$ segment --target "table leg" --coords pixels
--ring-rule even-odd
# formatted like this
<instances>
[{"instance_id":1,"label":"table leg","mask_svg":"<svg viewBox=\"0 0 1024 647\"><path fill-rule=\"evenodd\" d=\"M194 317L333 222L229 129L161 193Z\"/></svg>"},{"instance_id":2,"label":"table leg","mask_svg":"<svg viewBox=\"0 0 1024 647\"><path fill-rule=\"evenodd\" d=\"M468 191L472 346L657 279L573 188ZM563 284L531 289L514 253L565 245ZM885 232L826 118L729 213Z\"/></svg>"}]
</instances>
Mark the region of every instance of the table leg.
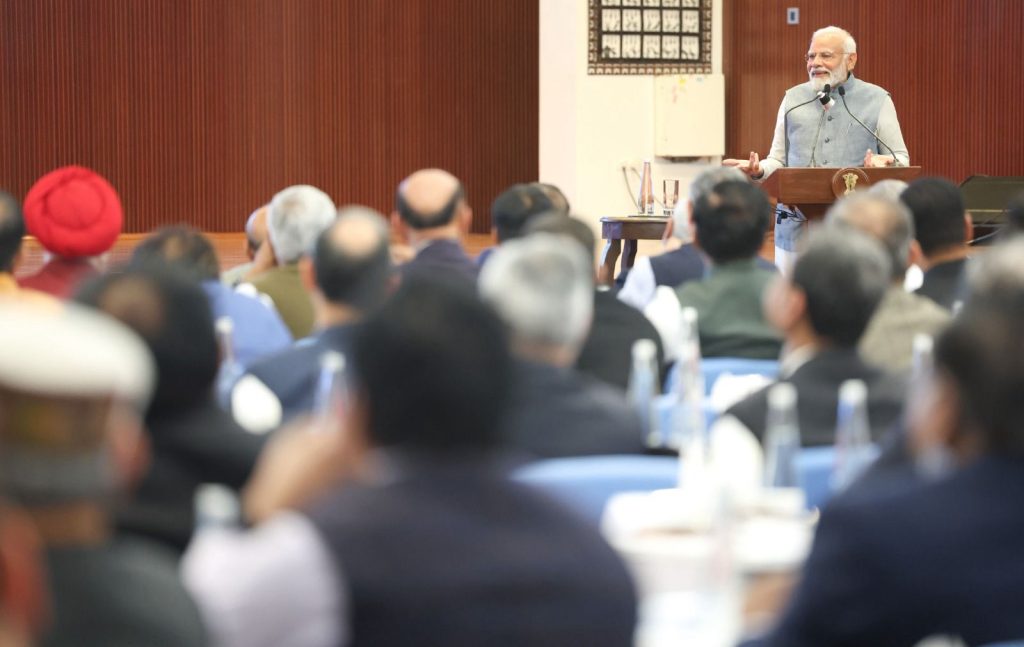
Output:
<instances>
[{"instance_id":1,"label":"table leg","mask_svg":"<svg viewBox=\"0 0 1024 647\"><path fill-rule=\"evenodd\" d=\"M638 244L636 239L626 239L624 242L623 256L621 266L621 272L624 273L631 269L634 263L638 248Z\"/></svg>"},{"instance_id":2,"label":"table leg","mask_svg":"<svg viewBox=\"0 0 1024 647\"><path fill-rule=\"evenodd\" d=\"M614 276L615 266L621 251L621 245L622 241L618 239L609 239L606 242L601 255L601 263L598 274L598 283L601 285L611 285L614 280Z\"/></svg>"}]
</instances>

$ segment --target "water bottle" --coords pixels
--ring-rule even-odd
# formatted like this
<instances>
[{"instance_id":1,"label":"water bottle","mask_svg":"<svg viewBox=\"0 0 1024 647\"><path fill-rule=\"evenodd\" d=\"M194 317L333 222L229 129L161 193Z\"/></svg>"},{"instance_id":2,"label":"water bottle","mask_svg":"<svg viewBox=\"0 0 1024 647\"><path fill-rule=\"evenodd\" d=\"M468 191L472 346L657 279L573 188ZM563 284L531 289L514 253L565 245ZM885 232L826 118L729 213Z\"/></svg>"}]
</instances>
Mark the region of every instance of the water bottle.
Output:
<instances>
[{"instance_id":1,"label":"water bottle","mask_svg":"<svg viewBox=\"0 0 1024 647\"><path fill-rule=\"evenodd\" d=\"M643 168L639 192L637 202L638 214L642 216L647 215L653 215L654 209L654 196L652 187L651 162L647 160L643 162Z\"/></svg>"},{"instance_id":2,"label":"water bottle","mask_svg":"<svg viewBox=\"0 0 1024 647\"><path fill-rule=\"evenodd\" d=\"M316 421L316 430L324 432L335 431L339 428L347 403L346 361L343 355L337 351L329 350L323 353L320 359L320 370L314 404L314 409Z\"/></svg>"},{"instance_id":3,"label":"water bottle","mask_svg":"<svg viewBox=\"0 0 1024 647\"><path fill-rule=\"evenodd\" d=\"M866 470L875 456L875 449L871 441L867 407L867 388L862 380L847 380L840 385L836 435L836 460L832 480L833 491L840 491L846 488Z\"/></svg>"},{"instance_id":4,"label":"water bottle","mask_svg":"<svg viewBox=\"0 0 1024 647\"><path fill-rule=\"evenodd\" d=\"M765 438L765 461L764 484L766 488L795 488L799 486L796 462L800 446L800 440L796 406L797 394L795 387L788 382L781 382L771 387L768 393L768 407Z\"/></svg>"},{"instance_id":5,"label":"water bottle","mask_svg":"<svg viewBox=\"0 0 1024 647\"><path fill-rule=\"evenodd\" d=\"M694 308L689 307L682 310L678 360L676 364L676 404L673 417L673 427L669 439L669 447L680 452L681 461L680 488L705 491L711 478L710 455L707 440L704 407L704 381L701 369L701 359L698 329L698 315Z\"/></svg>"},{"instance_id":6,"label":"water bottle","mask_svg":"<svg viewBox=\"0 0 1024 647\"><path fill-rule=\"evenodd\" d=\"M215 396L218 403L223 409L230 411L231 407L230 401L232 389L237 381L244 373L244 367L237 361L233 344L233 321L230 317L224 316L217 319L215 323L215 330L221 354L221 361L215 383Z\"/></svg>"},{"instance_id":7,"label":"water bottle","mask_svg":"<svg viewBox=\"0 0 1024 647\"><path fill-rule=\"evenodd\" d=\"M196 490L194 500L195 522L196 529L227 529L240 527L241 516L239 499L235 492L227 486L213 483L203 483Z\"/></svg>"},{"instance_id":8,"label":"water bottle","mask_svg":"<svg viewBox=\"0 0 1024 647\"><path fill-rule=\"evenodd\" d=\"M632 363L627 392L629 401L639 418L649 446L657 446L661 438L655 400L660 391L659 386L659 374L655 342L649 339L639 339L631 346Z\"/></svg>"}]
</instances>

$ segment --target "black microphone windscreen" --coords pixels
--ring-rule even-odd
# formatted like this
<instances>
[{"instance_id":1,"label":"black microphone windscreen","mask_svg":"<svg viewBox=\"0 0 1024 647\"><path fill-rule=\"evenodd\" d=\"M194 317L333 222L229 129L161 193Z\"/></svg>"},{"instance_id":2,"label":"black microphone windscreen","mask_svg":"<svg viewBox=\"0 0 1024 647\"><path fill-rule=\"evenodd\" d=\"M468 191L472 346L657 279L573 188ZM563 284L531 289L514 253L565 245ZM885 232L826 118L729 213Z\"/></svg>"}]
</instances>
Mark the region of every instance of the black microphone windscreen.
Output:
<instances>
[{"instance_id":1,"label":"black microphone windscreen","mask_svg":"<svg viewBox=\"0 0 1024 647\"><path fill-rule=\"evenodd\" d=\"M837 90L840 96L843 97L845 96L845 88L841 85L840 85Z\"/></svg>"}]
</instances>

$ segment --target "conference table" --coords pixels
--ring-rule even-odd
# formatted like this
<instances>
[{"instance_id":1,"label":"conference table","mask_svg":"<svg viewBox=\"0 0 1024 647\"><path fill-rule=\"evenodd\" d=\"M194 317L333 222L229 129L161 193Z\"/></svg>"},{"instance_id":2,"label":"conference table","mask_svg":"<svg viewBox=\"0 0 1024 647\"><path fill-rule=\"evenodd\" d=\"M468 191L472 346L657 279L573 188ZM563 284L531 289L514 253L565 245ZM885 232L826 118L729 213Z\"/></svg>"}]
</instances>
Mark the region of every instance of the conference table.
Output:
<instances>
[{"instance_id":1,"label":"conference table","mask_svg":"<svg viewBox=\"0 0 1024 647\"><path fill-rule=\"evenodd\" d=\"M601 262L598 272L598 283L602 285L612 285L615 277L615 265L622 253L621 271L631 270L635 260L638 240L661 240L668 222L669 216L610 216L600 218L602 228L601 237L606 241L601 256Z\"/></svg>"}]
</instances>

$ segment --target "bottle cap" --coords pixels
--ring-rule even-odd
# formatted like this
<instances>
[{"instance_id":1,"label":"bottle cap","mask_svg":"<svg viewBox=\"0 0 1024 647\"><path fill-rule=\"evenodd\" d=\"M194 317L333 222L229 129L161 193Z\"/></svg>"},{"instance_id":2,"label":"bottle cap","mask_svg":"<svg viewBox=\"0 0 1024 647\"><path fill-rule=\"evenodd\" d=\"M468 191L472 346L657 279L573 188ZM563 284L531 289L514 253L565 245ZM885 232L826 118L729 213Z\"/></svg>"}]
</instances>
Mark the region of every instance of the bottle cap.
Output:
<instances>
[{"instance_id":1,"label":"bottle cap","mask_svg":"<svg viewBox=\"0 0 1024 647\"><path fill-rule=\"evenodd\" d=\"M771 409L790 409L795 408L797 399L797 393L795 388L791 383L785 382L780 382L771 387L768 393L768 404Z\"/></svg>"}]
</instances>

